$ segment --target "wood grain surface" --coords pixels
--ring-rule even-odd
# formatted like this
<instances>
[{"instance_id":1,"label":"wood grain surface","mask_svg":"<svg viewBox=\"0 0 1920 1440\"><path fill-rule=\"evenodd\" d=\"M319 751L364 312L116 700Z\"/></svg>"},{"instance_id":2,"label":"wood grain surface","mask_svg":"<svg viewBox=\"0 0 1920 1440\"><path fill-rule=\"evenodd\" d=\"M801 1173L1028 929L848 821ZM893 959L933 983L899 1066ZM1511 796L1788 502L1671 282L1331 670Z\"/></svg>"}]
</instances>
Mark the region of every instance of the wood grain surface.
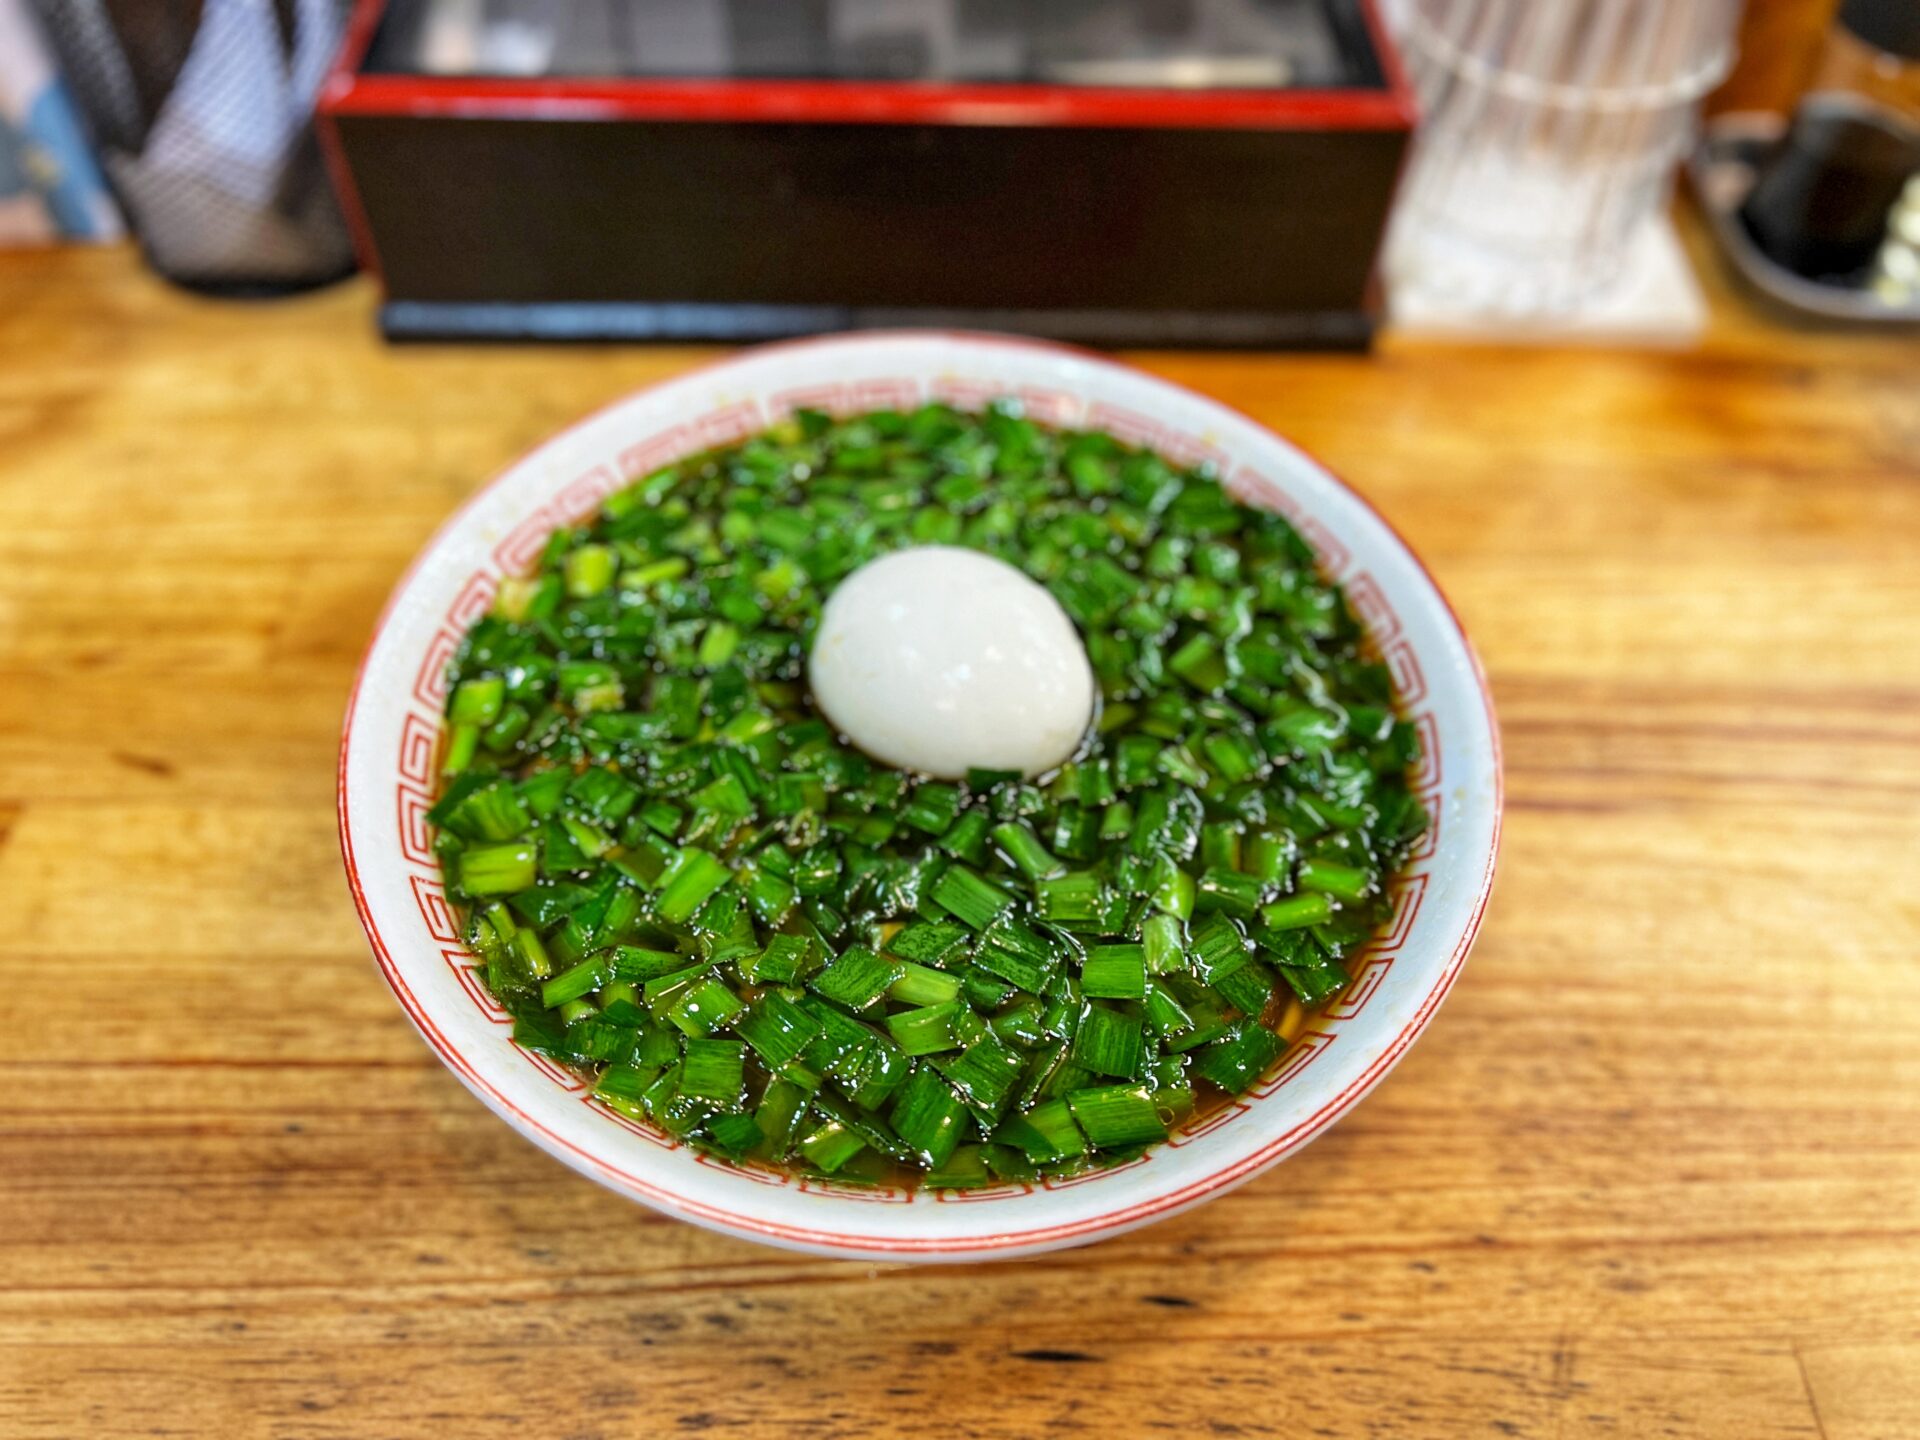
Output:
<instances>
[{"instance_id":1,"label":"wood grain surface","mask_svg":"<svg viewBox=\"0 0 1920 1440\"><path fill-rule=\"evenodd\" d=\"M1493 677L1509 758L1507 843L1489 922L1459 986L1427 1035L1376 1095L1302 1156L1201 1210L1095 1248L976 1268L921 1270L798 1258L661 1219L567 1172L495 1121L428 1054L375 974L336 857L332 769L344 695L375 616L407 560L461 496L562 423L701 357L694 350L385 348L363 283L282 304L209 303L163 289L122 252L0 258L0 1360L0 1437L436 1437L1197 1435L1311 1437L1692 1437L1911 1440L1920 1435L1920 348L1767 330L1721 303L1709 342L1685 354L1389 345L1375 358L1151 354L1140 364L1245 409L1313 449L1387 510L1454 597Z\"/></svg>"}]
</instances>

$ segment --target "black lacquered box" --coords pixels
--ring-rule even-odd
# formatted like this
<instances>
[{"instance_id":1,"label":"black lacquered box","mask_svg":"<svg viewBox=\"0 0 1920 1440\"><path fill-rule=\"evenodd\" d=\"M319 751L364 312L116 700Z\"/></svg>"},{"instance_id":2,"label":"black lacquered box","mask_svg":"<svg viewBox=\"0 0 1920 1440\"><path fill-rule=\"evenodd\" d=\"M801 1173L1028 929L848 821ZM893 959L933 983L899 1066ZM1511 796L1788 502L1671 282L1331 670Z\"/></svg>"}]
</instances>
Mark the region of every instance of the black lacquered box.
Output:
<instances>
[{"instance_id":1,"label":"black lacquered box","mask_svg":"<svg viewBox=\"0 0 1920 1440\"><path fill-rule=\"evenodd\" d=\"M1412 100L1367 0L363 0L321 103L322 133L365 263L384 283L383 329L395 338L747 340L858 326L957 326L1014 330L1097 344L1365 347L1374 329L1374 265L1413 117Z\"/></svg>"}]
</instances>

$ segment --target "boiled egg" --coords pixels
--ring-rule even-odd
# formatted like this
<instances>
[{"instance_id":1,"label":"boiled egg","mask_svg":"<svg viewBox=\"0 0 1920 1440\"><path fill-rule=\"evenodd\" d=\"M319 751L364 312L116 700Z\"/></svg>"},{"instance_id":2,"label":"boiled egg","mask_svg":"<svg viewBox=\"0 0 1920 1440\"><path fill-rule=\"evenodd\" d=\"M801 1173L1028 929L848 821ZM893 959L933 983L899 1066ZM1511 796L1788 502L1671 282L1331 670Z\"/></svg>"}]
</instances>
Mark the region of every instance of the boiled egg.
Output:
<instances>
[{"instance_id":1,"label":"boiled egg","mask_svg":"<svg viewBox=\"0 0 1920 1440\"><path fill-rule=\"evenodd\" d=\"M853 745L891 766L946 779L962 779L970 768L1017 771L1032 778L1071 759L1092 723L1095 689L1087 653L1071 620L1049 592L1013 566L981 552L938 545L908 548L873 560L847 576L827 599L809 659L809 682L819 708Z\"/></svg>"}]
</instances>

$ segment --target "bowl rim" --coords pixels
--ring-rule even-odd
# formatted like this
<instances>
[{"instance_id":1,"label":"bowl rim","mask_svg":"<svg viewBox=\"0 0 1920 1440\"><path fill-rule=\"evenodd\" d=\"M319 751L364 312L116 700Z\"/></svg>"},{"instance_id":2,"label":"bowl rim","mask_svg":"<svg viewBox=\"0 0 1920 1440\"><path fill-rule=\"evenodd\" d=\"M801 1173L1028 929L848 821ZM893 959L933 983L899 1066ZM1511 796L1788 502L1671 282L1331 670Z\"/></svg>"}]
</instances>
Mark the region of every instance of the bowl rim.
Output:
<instances>
[{"instance_id":1,"label":"bowl rim","mask_svg":"<svg viewBox=\"0 0 1920 1440\"><path fill-rule=\"evenodd\" d=\"M724 1234L831 1255L917 1261L992 1259L1093 1242L1171 1216L1235 1188L1318 1138L1380 1083L1424 1030L1454 985L1482 925L1496 878L1504 816L1504 761L1500 728L1484 666L1453 604L1421 556L1378 507L1315 454L1229 402L1099 352L1064 343L987 331L918 328L837 332L739 348L622 393L540 438L461 501L424 541L394 585L370 633L345 703L336 774L338 845L355 909L383 979L413 1026L457 1079L513 1130L584 1176L669 1215ZM1131 1204L1123 1202L1104 1212L1067 1222L975 1236L900 1237L769 1221L684 1197L669 1185L641 1180L548 1128L474 1070L418 1002L399 973L366 895L354 851L349 798L349 768L355 715L373 656L418 573L468 517L542 451L645 395L768 354L891 341L950 343L1049 355L1123 373L1216 407L1305 459L1393 539L1439 603L1478 691L1491 761L1490 823L1484 869L1457 943L1414 1012L1359 1075L1307 1117L1174 1192Z\"/></svg>"}]
</instances>

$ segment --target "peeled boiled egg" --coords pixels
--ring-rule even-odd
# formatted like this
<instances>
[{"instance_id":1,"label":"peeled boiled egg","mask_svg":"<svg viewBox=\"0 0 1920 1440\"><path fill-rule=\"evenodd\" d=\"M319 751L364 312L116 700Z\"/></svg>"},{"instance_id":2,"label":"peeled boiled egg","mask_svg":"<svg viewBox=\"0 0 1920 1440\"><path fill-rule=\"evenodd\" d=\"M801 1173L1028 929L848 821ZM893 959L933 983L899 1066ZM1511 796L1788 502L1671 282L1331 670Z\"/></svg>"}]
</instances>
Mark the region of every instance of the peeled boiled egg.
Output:
<instances>
[{"instance_id":1,"label":"peeled boiled egg","mask_svg":"<svg viewBox=\"0 0 1920 1440\"><path fill-rule=\"evenodd\" d=\"M1070 619L1049 592L1012 566L981 552L946 546L922 546L894 552L856 569L828 596L808 663L813 696L825 715L857 748L895 767L947 779L963 778L970 767L1042 774L1073 757L1093 720L1094 680L1086 651Z\"/></svg>"}]
</instances>

